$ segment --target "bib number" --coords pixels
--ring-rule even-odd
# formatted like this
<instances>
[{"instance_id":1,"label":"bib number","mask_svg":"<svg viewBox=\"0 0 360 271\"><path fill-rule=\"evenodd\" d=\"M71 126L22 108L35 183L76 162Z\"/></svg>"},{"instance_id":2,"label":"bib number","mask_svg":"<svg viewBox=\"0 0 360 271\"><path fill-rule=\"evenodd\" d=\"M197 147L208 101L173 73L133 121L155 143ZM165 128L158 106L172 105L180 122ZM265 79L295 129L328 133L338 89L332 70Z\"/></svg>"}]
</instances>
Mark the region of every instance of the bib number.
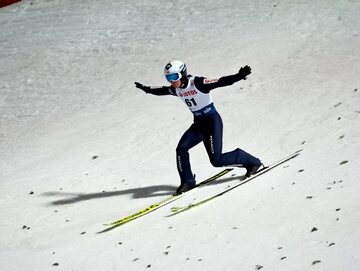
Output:
<instances>
[{"instance_id":1,"label":"bib number","mask_svg":"<svg viewBox=\"0 0 360 271\"><path fill-rule=\"evenodd\" d=\"M185 99L185 103L186 103L188 107L197 106L197 104L194 98L190 99L189 101L189 99Z\"/></svg>"}]
</instances>

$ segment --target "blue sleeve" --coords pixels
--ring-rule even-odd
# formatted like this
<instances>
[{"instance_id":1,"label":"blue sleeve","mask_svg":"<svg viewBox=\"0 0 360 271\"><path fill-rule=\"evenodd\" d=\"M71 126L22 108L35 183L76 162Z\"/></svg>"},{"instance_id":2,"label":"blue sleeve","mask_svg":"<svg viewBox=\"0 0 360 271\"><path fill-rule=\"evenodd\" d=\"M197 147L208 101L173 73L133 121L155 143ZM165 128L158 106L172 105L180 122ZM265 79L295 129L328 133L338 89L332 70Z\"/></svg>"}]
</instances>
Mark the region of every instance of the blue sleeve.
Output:
<instances>
[{"instance_id":1,"label":"blue sleeve","mask_svg":"<svg viewBox=\"0 0 360 271\"><path fill-rule=\"evenodd\" d=\"M160 87L150 87L148 91L146 92L148 93L159 96L167 95L171 95L176 96L176 92L175 89L171 86L164 86Z\"/></svg>"},{"instance_id":2,"label":"blue sleeve","mask_svg":"<svg viewBox=\"0 0 360 271\"><path fill-rule=\"evenodd\" d=\"M204 93L208 93L213 89L220 87L228 86L231 85L240 80L243 79L238 73L237 74L226 76L224 76L218 79L209 79L202 77L195 77L194 79L194 83L197 89Z\"/></svg>"}]
</instances>

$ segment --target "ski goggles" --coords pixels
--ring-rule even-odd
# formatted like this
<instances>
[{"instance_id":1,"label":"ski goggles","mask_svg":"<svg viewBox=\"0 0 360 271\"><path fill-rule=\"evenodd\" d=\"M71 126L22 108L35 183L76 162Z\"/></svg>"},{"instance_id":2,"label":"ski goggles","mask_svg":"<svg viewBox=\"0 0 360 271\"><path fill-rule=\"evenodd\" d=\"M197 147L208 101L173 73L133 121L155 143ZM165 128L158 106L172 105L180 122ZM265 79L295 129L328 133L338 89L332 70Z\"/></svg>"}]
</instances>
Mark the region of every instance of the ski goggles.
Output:
<instances>
[{"instance_id":1,"label":"ski goggles","mask_svg":"<svg viewBox=\"0 0 360 271\"><path fill-rule=\"evenodd\" d=\"M169 74L165 75L166 78L168 82L172 83L173 82L180 80L181 76L181 74L179 73L171 73L173 74Z\"/></svg>"}]
</instances>

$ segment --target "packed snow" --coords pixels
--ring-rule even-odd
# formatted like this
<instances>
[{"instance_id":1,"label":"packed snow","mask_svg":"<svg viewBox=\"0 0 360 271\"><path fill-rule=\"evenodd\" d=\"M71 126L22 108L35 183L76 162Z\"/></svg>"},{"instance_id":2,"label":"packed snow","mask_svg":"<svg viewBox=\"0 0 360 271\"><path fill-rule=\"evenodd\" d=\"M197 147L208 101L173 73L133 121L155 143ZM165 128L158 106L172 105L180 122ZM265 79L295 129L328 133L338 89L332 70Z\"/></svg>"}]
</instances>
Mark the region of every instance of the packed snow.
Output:
<instances>
[{"instance_id":1,"label":"packed snow","mask_svg":"<svg viewBox=\"0 0 360 271\"><path fill-rule=\"evenodd\" d=\"M75 270L192 270L355 271L360 270L360 160L360 0L319 1L301 0L252 1L248 0L171 1L24 0L0 9L0 214L0 270ZM170 207L183 206L208 194L215 193L239 181L244 169L234 169L235 175L224 176L219 182L199 190L149 214L108 232L99 234L104 224L136 212L171 195L179 184L175 160L175 149L182 134L192 123L191 113L177 97L147 95L133 86L135 81L154 86L167 84L163 75L163 68L171 59L180 59L186 63L191 74L213 78L236 73L241 66L250 65L253 71L246 81L212 91L216 106L224 121L224 152L239 147L259 157L266 165L302 149L298 157L208 203L172 217ZM204 148L201 144L190 151L193 170L200 181L220 171L211 166Z\"/></svg>"}]
</instances>

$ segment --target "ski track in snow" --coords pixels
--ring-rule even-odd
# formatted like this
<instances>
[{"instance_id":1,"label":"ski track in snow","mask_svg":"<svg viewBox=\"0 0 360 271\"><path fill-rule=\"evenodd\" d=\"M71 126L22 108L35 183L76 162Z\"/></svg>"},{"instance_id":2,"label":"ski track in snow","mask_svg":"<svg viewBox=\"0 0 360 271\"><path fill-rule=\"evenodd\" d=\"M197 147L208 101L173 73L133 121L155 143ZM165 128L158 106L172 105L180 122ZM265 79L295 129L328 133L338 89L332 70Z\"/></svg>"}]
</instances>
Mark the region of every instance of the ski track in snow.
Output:
<instances>
[{"instance_id":1,"label":"ski track in snow","mask_svg":"<svg viewBox=\"0 0 360 271\"><path fill-rule=\"evenodd\" d=\"M358 17L360 2L351 0L331 1L247 1L223 0L172 2L159 0L147 1L114 1L25 0L0 9L0 191L1 230L0 243L0 270L220 270L295 270L354 271L360 269L360 229L359 167L360 139L360 24ZM182 206L237 182L233 175L225 177L219 182L130 223L103 234L94 234L103 229L103 224L133 213L170 195L179 183L175 161L175 148L182 134L192 121L191 114L177 98L146 95L134 87L134 80L149 85L166 85L162 74L163 66L172 58L184 60L191 74L213 78L234 73L242 66L250 64L253 72L246 81L213 91L213 97L224 122L224 152L240 147L270 163L299 149L304 149L299 157L203 206L173 217L167 217L172 206ZM193 169L199 181L219 171L211 166L201 144L190 151ZM235 173L240 176L244 171L237 169Z\"/></svg>"}]
</instances>

